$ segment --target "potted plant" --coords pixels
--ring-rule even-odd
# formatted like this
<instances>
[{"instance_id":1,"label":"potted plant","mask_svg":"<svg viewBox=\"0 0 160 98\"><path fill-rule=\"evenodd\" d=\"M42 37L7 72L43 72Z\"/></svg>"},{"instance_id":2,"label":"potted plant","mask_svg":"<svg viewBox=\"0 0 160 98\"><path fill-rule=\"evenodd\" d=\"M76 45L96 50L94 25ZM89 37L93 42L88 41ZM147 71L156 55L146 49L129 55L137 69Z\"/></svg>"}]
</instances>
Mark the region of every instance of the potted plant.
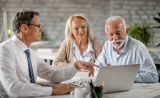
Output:
<instances>
[{"instance_id":1,"label":"potted plant","mask_svg":"<svg viewBox=\"0 0 160 98\"><path fill-rule=\"evenodd\" d=\"M160 12L157 12L159 16L159 17L154 17L153 19L160 24L160 16ZM155 26L152 28L160 28L160 25L159 26ZM160 42L159 44L155 47L159 47L160 46Z\"/></svg>"},{"instance_id":2,"label":"potted plant","mask_svg":"<svg viewBox=\"0 0 160 98\"><path fill-rule=\"evenodd\" d=\"M46 37L45 32L43 30L41 37L41 41L46 41L47 40Z\"/></svg>"},{"instance_id":3,"label":"potted plant","mask_svg":"<svg viewBox=\"0 0 160 98\"><path fill-rule=\"evenodd\" d=\"M130 29L129 33L129 37L130 36L136 39L141 41L144 45L148 46L151 40L152 34L150 26L146 23L139 24L137 23L135 24L128 29Z\"/></svg>"}]
</instances>

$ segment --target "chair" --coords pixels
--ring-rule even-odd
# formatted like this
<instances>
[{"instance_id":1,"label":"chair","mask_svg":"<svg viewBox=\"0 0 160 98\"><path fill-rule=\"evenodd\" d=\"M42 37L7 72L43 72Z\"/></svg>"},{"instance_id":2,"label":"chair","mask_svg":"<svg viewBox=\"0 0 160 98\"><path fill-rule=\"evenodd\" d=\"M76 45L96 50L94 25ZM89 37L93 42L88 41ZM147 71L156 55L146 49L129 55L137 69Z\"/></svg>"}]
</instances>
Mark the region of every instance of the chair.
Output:
<instances>
[{"instance_id":1,"label":"chair","mask_svg":"<svg viewBox=\"0 0 160 98\"><path fill-rule=\"evenodd\" d=\"M155 64L156 66L159 78L159 81L157 82L160 82L160 64Z\"/></svg>"},{"instance_id":2,"label":"chair","mask_svg":"<svg viewBox=\"0 0 160 98\"><path fill-rule=\"evenodd\" d=\"M0 83L0 98L9 98L9 97L1 82Z\"/></svg>"}]
</instances>

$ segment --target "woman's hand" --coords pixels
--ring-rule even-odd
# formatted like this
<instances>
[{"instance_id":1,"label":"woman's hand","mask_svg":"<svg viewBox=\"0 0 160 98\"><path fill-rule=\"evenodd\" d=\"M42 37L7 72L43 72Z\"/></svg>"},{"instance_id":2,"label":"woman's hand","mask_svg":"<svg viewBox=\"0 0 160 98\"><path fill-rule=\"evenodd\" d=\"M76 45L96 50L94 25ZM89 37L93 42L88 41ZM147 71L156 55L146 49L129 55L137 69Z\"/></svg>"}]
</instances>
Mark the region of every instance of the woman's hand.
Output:
<instances>
[{"instance_id":1,"label":"woman's hand","mask_svg":"<svg viewBox=\"0 0 160 98\"><path fill-rule=\"evenodd\" d=\"M89 72L89 76L92 76L90 75L94 76L94 66L98 67L93 63L82 61L76 61L74 65L77 70L85 72Z\"/></svg>"}]
</instances>

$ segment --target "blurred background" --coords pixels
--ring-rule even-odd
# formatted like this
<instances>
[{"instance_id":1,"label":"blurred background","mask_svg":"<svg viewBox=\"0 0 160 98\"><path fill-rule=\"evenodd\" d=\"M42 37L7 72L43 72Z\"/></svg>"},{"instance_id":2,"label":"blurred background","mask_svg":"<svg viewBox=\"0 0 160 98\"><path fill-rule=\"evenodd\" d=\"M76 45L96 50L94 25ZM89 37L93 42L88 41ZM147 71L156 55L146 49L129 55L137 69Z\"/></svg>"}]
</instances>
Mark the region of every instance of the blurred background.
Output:
<instances>
[{"instance_id":1,"label":"blurred background","mask_svg":"<svg viewBox=\"0 0 160 98\"><path fill-rule=\"evenodd\" d=\"M107 38L104 32L105 20L110 16L115 15L119 15L123 17L126 21L127 25L130 29L131 31L130 36L132 36L137 39L142 41L148 48L151 54L155 59L160 58L160 55L156 55L154 54L160 53L159 43L160 43L160 12L160 0L0 0L0 42L2 42L7 39L11 36L13 35L11 25L11 20L14 13L18 10L28 8L26 9L31 9L39 12L40 14L42 26L44 30L42 38L42 40L38 42L33 43L31 47L34 49L45 48L58 49L62 41L64 40L65 36L64 32L65 28L65 24L70 15L77 13L82 13L87 17L91 24L92 28L94 34L102 44L107 40Z\"/></svg>"}]
</instances>

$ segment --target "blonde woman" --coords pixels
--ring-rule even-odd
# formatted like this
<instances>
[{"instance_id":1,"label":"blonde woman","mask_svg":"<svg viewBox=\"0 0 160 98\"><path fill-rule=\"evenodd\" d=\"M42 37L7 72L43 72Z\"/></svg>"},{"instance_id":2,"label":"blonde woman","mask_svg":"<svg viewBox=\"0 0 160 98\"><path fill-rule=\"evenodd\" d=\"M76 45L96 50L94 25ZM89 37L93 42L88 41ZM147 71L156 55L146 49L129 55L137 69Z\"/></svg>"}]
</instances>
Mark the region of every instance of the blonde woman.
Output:
<instances>
[{"instance_id":1,"label":"blonde woman","mask_svg":"<svg viewBox=\"0 0 160 98\"><path fill-rule=\"evenodd\" d=\"M57 54L57 55L53 61L54 66L58 68L69 66L71 66L75 61L80 60L90 62L95 62L95 60L99 54L99 50L100 52L102 49L102 45L97 41L96 37L93 36L91 29L90 24L86 17L82 14L75 14L70 16L66 23L65 34L65 40L62 42Z\"/></svg>"}]
</instances>

